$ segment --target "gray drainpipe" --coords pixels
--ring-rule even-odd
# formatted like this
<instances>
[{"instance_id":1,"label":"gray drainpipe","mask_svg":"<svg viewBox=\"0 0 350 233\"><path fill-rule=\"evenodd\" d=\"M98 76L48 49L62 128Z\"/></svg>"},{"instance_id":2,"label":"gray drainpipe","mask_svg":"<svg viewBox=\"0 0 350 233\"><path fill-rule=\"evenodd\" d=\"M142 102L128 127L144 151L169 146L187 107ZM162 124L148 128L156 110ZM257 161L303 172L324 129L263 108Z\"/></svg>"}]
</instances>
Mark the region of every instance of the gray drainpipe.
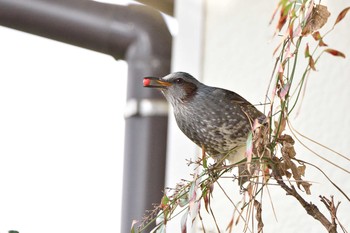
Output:
<instances>
[{"instance_id":1,"label":"gray drainpipe","mask_svg":"<svg viewBox=\"0 0 350 233\"><path fill-rule=\"evenodd\" d=\"M129 232L132 219L141 219L146 209L152 209L152 204L160 201L164 185L166 145L167 135L167 109L166 104L159 93L142 88L142 77L147 75L162 76L170 72L171 44L172 39L164 20L158 12L146 6L136 5L123 6L107 4L84 0L0 0L0 25L45 37L110 55L117 59L125 59L128 64L127 106L126 117L123 192L122 223L121 233Z\"/></svg>"}]
</instances>

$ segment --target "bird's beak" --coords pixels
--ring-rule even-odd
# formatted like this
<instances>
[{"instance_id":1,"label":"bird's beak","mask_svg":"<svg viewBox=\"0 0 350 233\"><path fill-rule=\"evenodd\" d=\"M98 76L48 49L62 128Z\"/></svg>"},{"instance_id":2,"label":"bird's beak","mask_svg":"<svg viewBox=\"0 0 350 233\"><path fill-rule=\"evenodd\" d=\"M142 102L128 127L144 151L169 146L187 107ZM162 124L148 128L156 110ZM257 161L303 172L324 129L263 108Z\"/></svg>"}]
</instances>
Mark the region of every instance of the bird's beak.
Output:
<instances>
[{"instance_id":1,"label":"bird's beak","mask_svg":"<svg viewBox=\"0 0 350 233\"><path fill-rule=\"evenodd\" d=\"M166 88L172 85L170 82L165 81L160 78L154 77L145 77L143 80L143 85L144 87L159 88Z\"/></svg>"}]
</instances>

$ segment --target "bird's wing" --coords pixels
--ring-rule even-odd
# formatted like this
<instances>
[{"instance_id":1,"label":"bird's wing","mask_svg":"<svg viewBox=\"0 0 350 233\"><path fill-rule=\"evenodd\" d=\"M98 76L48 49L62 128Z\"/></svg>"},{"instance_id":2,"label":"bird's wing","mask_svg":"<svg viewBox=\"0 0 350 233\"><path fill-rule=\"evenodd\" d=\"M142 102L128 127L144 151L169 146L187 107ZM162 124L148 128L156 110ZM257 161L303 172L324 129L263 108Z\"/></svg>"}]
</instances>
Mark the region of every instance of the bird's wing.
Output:
<instances>
[{"instance_id":1,"label":"bird's wing","mask_svg":"<svg viewBox=\"0 0 350 233\"><path fill-rule=\"evenodd\" d=\"M245 99L243 97L236 93L228 90L218 88L214 91L219 98L225 98L229 99L232 104L239 106L242 111L250 120L252 122L256 119L258 119L261 124L265 119L267 117L262 113L252 104Z\"/></svg>"}]
</instances>

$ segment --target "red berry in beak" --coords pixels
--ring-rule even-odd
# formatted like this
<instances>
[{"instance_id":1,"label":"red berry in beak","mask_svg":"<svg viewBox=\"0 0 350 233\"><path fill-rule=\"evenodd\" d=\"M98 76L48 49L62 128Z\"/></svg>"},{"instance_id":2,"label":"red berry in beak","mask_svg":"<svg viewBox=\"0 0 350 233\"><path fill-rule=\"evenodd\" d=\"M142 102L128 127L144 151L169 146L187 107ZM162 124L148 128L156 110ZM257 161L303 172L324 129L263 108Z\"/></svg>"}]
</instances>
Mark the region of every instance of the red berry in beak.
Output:
<instances>
[{"instance_id":1,"label":"red berry in beak","mask_svg":"<svg viewBox=\"0 0 350 233\"><path fill-rule=\"evenodd\" d=\"M146 87L150 85L151 81L150 79L146 78L144 78L143 81L143 86Z\"/></svg>"}]
</instances>

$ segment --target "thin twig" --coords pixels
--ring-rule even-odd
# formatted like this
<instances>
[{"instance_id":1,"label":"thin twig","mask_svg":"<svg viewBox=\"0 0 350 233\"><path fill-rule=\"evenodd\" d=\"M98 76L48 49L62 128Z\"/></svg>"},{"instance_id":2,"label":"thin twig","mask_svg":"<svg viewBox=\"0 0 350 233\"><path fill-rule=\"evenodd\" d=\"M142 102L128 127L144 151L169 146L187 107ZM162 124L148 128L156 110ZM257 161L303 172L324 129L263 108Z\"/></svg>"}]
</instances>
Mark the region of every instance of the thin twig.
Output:
<instances>
[{"instance_id":1,"label":"thin twig","mask_svg":"<svg viewBox=\"0 0 350 233\"><path fill-rule=\"evenodd\" d=\"M210 204L209 205L209 209L211 213L211 215L213 219L218 232L219 233L221 232L218 225L217 221L214 214Z\"/></svg>"},{"instance_id":2,"label":"thin twig","mask_svg":"<svg viewBox=\"0 0 350 233\"><path fill-rule=\"evenodd\" d=\"M319 210L317 206L311 203L306 202L299 194L295 189L294 186L289 187L283 180L282 182L282 178L276 168L272 173L280 187L286 191L288 195L292 196L301 204L308 214L317 220L327 229L329 233L336 233L336 225L334 226Z\"/></svg>"},{"instance_id":3,"label":"thin twig","mask_svg":"<svg viewBox=\"0 0 350 233\"><path fill-rule=\"evenodd\" d=\"M330 159L327 159L323 156L317 153L310 148L299 139L296 135L292 129L291 131L291 132L296 140L303 146L308 150L321 159L336 167L345 172L349 174L350 174L350 171L349 171L346 169L329 160ZM289 120L287 120L287 124L290 125L289 122ZM293 128L289 128L291 129Z\"/></svg>"}]
</instances>

